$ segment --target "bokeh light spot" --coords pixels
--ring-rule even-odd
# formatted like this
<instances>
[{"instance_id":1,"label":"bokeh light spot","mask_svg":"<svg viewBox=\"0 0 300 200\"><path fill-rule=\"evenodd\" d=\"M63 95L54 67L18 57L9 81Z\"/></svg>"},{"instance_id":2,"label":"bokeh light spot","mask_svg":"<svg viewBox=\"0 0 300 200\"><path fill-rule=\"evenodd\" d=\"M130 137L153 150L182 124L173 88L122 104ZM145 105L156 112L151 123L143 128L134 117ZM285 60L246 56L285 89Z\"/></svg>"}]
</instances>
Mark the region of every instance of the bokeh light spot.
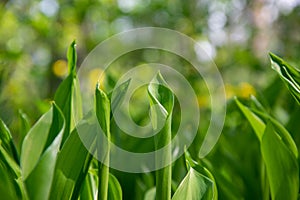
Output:
<instances>
[{"instance_id":1,"label":"bokeh light spot","mask_svg":"<svg viewBox=\"0 0 300 200\"><path fill-rule=\"evenodd\" d=\"M53 64L52 68L54 75L58 76L56 77L61 77L61 78L66 76L68 73L68 66L66 61L64 60L60 60L62 59L58 60Z\"/></svg>"}]
</instances>

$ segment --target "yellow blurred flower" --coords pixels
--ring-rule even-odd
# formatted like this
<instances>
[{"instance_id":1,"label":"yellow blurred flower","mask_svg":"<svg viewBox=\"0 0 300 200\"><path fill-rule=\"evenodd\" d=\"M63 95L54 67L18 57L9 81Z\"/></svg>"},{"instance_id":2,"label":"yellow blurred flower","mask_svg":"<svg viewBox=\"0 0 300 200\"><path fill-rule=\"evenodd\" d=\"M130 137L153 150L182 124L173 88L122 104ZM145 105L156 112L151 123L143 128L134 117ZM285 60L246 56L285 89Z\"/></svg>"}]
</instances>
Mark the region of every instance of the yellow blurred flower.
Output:
<instances>
[{"instance_id":1,"label":"yellow blurred flower","mask_svg":"<svg viewBox=\"0 0 300 200\"><path fill-rule=\"evenodd\" d=\"M52 70L55 76L56 75L57 77L61 77L61 78L66 76L68 73L68 65L66 61L64 60L58 60L53 64L52 69Z\"/></svg>"},{"instance_id":2,"label":"yellow blurred flower","mask_svg":"<svg viewBox=\"0 0 300 200\"><path fill-rule=\"evenodd\" d=\"M105 77L102 70L100 68L96 68L92 70L89 73L89 87L91 88L95 88L97 83L99 84L100 89L104 90L103 89L103 85L104 77Z\"/></svg>"},{"instance_id":3,"label":"yellow blurred flower","mask_svg":"<svg viewBox=\"0 0 300 200\"><path fill-rule=\"evenodd\" d=\"M208 103L209 99L210 101L209 96L205 96L201 95L203 96L197 96L198 106L201 107L205 107L209 105L209 101Z\"/></svg>"},{"instance_id":4,"label":"yellow blurred flower","mask_svg":"<svg viewBox=\"0 0 300 200\"><path fill-rule=\"evenodd\" d=\"M233 98L231 97L236 96L243 98L249 98L251 94L252 95L256 95L256 91L254 87L250 84L245 82L243 82L238 85L239 86L234 86L230 84L226 84L225 86L226 96L227 99Z\"/></svg>"},{"instance_id":5,"label":"yellow blurred flower","mask_svg":"<svg viewBox=\"0 0 300 200\"><path fill-rule=\"evenodd\" d=\"M254 87L248 83L244 82L243 82L239 84L239 92L238 96L242 97L243 98L249 98L251 94L252 95L256 95L256 91Z\"/></svg>"}]
</instances>

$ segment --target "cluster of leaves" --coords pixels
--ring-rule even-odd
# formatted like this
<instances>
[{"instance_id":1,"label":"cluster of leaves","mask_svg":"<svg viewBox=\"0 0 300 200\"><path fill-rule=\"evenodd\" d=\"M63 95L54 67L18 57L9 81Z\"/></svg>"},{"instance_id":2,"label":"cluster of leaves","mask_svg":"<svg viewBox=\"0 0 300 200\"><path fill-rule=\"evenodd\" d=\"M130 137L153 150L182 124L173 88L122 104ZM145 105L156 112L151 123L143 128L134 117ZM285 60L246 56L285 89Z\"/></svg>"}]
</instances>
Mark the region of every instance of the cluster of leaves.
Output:
<instances>
[{"instance_id":1,"label":"cluster of leaves","mask_svg":"<svg viewBox=\"0 0 300 200\"><path fill-rule=\"evenodd\" d=\"M0 192L4 199L78 199L79 197L83 199L93 199L98 183L98 179L93 177L97 175L92 171L99 165L93 159L81 140L74 122L82 117L81 109L81 102L79 96L79 87L76 72L76 59L75 42L73 42L68 50L69 74L67 78L62 82L57 91L54 98L51 109L42 116L28 132L22 141L19 148L15 147L11 134L5 125L1 120L1 147L1 165L1 185ZM116 178L111 174L109 174L109 182L106 184L110 186L108 190L109 196L117 197L112 199L122 199L121 188ZM86 123L80 123L81 127L88 128L92 128ZM28 123L23 117L24 127L29 127Z\"/></svg>"},{"instance_id":2,"label":"cluster of leaves","mask_svg":"<svg viewBox=\"0 0 300 200\"><path fill-rule=\"evenodd\" d=\"M57 90L50 110L45 113L31 128L25 115L21 113L20 118L24 133L21 137L19 145L16 145L7 126L0 119L0 193L2 198L7 199L123 199L144 199L148 200L157 199L161 200L172 199L176 200L187 199L238 199L245 198L276 199L297 199L299 188L299 162L297 145L289 131L277 120L272 116L256 98L252 97L247 101L235 98L231 103L236 105L235 110L239 109L247 119L255 134L258 142L249 151L255 154L260 150L254 161L250 156L238 165L235 156L230 150L236 151L239 145L233 147L225 140L231 137L224 135L221 139L214 152L205 159L198 158L195 145L191 146L180 159L153 173L131 175L116 171L109 167L110 157L110 145L97 144L105 156L104 162L100 162L93 158L91 151L82 142L78 130L84 129L86 134L92 133L95 128L87 116L82 116L79 86L76 71L76 57L75 42L73 42L68 51L69 74ZM154 138L155 150L168 145L172 138L172 120L175 97L159 72L148 86L148 94L151 107L151 119L154 129L161 120L165 122L164 126ZM112 100L111 95L106 93L97 86L95 92L95 107L97 120L109 141L114 134L111 122L113 118L111 111L118 105L130 84L130 79L117 88L117 98ZM295 99L300 104L300 72L275 55L271 54L272 66L279 74ZM164 161L156 160L157 164L171 163L172 157L171 148L166 148L163 154ZM128 188L131 182L136 187L132 193ZM255 169L258 175L251 177L252 170L247 168ZM239 153L246 157L247 151ZM245 162L248 166L243 169ZM293 118L297 118L297 113Z\"/></svg>"}]
</instances>

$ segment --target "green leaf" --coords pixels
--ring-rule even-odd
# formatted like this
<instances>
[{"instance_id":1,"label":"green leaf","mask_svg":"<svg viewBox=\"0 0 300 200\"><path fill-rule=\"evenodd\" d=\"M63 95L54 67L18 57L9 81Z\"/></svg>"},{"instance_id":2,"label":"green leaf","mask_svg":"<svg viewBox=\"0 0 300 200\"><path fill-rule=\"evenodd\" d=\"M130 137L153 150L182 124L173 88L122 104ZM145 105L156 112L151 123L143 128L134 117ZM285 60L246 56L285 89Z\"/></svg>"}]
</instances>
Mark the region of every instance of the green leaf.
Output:
<instances>
[{"instance_id":1,"label":"green leaf","mask_svg":"<svg viewBox=\"0 0 300 200\"><path fill-rule=\"evenodd\" d=\"M23 181L24 180L26 180L29 175L32 171L38 162L42 154L46 144L48 136L49 131L51 126L53 113L53 106L51 109L40 118L30 130L24 139L21 152L21 158L20 163L22 170Z\"/></svg>"},{"instance_id":2,"label":"green leaf","mask_svg":"<svg viewBox=\"0 0 300 200\"><path fill-rule=\"evenodd\" d=\"M19 158L16 147L15 146L10 132L8 128L2 120L0 118L0 141L1 145L5 150L15 161L15 162L19 163Z\"/></svg>"},{"instance_id":3,"label":"green leaf","mask_svg":"<svg viewBox=\"0 0 300 200\"><path fill-rule=\"evenodd\" d=\"M172 114L172 112L174 104L174 96L171 90L169 89L167 84L160 73L159 71L158 73L153 79L150 83L148 87L148 93L150 98L151 114L151 119L153 126L154 129L159 129L163 126L165 125L167 118L169 118ZM163 142L163 146L165 144L164 140Z\"/></svg>"},{"instance_id":4,"label":"green leaf","mask_svg":"<svg viewBox=\"0 0 300 200\"><path fill-rule=\"evenodd\" d=\"M76 41L74 40L71 44L68 49L67 55L68 63L69 74L75 73L76 71L77 54L76 53Z\"/></svg>"},{"instance_id":5,"label":"green leaf","mask_svg":"<svg viewBox=\"0 0 300 200\"><path fill-rule=\"evenodd\" d=\"M251 97L251 98L252 108L249 108L240 103L238 99L236 97L235 99L236 103L250 123L255 132L261 142L262 135L263 136L266 125L264 124L268 121L272 122L272 123L275 128L277 132L282 138L283 141L287 146L294 154L298 159L298 152L297 147L291 136L284 126L282 125L276 120L267 113L264 108L260 107L262 106L254 96Z\"/></svg>"},{"instance_id":6,"label":"green leaf","mask_svg":"<svg viewBox=\"0 0 300 200\"><path fill-rule=\"evenodd\" d=\"M0 160L3 165L4 163L4 165L9 167L10 172L12 172L16 178L20 177L21 175L21 171L19 166L11 157L2 146L0 142L0 155L1 160Z\"/></svg>"},{"instance_id":7,"label":"green leaf","mask_svg":"<svg viewBox=\"0 0 300 200\"><path fill-rule=\"evenodd\" d=\"M261 141L265 128L265 125L263 121L257 116L248 108L241 103L236 97L235 100L235 101L238 106L245 116L251 125L259 140Z\"/></svg>"},{"instance_id":8,"label":"green leaf","mask_svg":"<svg viewBox=\"0 0 300 200\"><path fill-rule=\"evenodd\" d=\"M61 132L62 131L64 131L65 123L64 117L62 112L59 108L54 102L53 105L53 110L51 126L49 132L47 136L47 140L44 149L45 150L49 147Z\"/></svg>"},{"instance_id":9,"label":"green leaf","mask_svg":"<svg viewBox=\"0 0 300 200\"><path fill-rule=\"evenodd\" d=\"M25 187L21 179L21 170L19 166L13 159L6 151L2 146L1 141L0 142L0 168L1 170L0 177L2 173L3 179L0 181L4 184L0 184L0 191L6 190L5 192L1 193L0 194L5 194L9 196L14 196L15 195L10 192L16 193L14 194L17 195L19 199L28 199Z\"/></svg>"},{"instance_id":10,"label":"green leaf","mask_svg":"<svg viewBox=\"0 0 300 200\"><path fill-rule=\"evenodd\" d=\"M30 128L29 120L27 115L21 110L19 110L19 124L20 130L18 142L18 150L21 151L22 144L25 137L28 132L29 132Z\"/></svg>"},{"instance_id":11,"label":"green leaf","mask_svg":"<svg viewBox=\"0 0 300 200\"><path fill-rule=\"evenodd\" d=\"M97 85L95 93L96 107L96 112L97 118L99 122L100 126L107 137L110 137L110 101L107 96L105 92L98 87L98 85Z\"/></svg>"},{"instance_id":12,"label":"green leaf","mask_svg":"<svg viewBox=\"0 0 300 200\"><path fill-rule=\"evenodd\" d=\"M71 131L72 130L73 130L75 126L75 122L80 120L82 116L82 110L80 94L80 89L79 84L76 73L76 61L77 57L76 56L75 41L73 41L68 50L68 55L67 53L69 69L69 74L65 80L61 83L57 90L55 94L54 99L56 103L62 111L64 115L65 119L65 130L64 132L62 144L64 143L68 136Z\"/></svg>"},{"instance_id":13,"label":"green leaf","mask_svg":"<svg viewBox=\"0 0 300 200\"><path fill-rule=\"evenodd\" d=\"M20 199L21 197L17 195L15 186L14 181L14 180L10 174L7 170L6 167L1 164L0 165L0 190L1 198L4 199Z\"/></svg>"},{"instance_id":14,"label":"green leaf","mask_svg":"<svg viewBox=\"0 0 300 200\"><path fill-rule=\"evenodd\" d=\"M79 122L80 118L81 120L83 116L82 109L82 105L81 94L79 81L77 77L77 75L73 80L73 86L72 103L72 111L73 119L71 121L71 129L74 125L75 127L76 122Z\"/></svg>"},{"instance_id":15,"label":"green leaf","mask_svg":"<svg viewBox=\"0 0 300 200\"><path fill-rule=\"evenodd\" d=\"M300 103L300 70L293 67L286 62L282 59L274 54L270 53L271 62L271 66L280 76L283 81L288 88L292 95L296 100L298 103L299 105Z\"/></svg>"},{"instance_id":16,"label":"green leaf","mask_svg":"<svg viewBox=\"0 0 300 200\"><path fill-rule=\"evenodd\" d=\"M192 168L190 168L187 175L186 176L180 184L173 197L172 200L176 200L189 199L194 200L209 199L213 199L210 197L206 197L207 192L209 189L207 188L212 188L212 182Z\"/></svg>"},{"instance_id":17,"label":"green leaf","mask_svg":"<svg viewBox=\"0 0 300 200\"><path fill-rule=\"evenodd\" d=\"M131 79L128 79L128 80L120 84L114 91L109 93L108 96L109 100L110 98L111 104L111 109L112 111L116 109L117 109L117 108L124 98L129 86ZM111 95L114 94L114 96Z\"/></svg>"},{"instance_id":18,"label":"green leaf","mask_svg":"<svg viewBox=\"0 0 300 200\"><path fill-rule=\"evenodd\" d=\"M82 186L82 188L80 194L80 200L86 200L95 199L96 195L97 188L96 183L96 178L94 178L94 175L90 173L88 173L86 177Z\"/></svg>"},{"instance_id":19,"label":"green leaf","mask_svg":"<svg viewBox=\"0 0 300 200\"><path fill-rule=\"evenodd\" d=\"M261 143L261 150L264 161L266 168L269 181L272 199L288 199L293 200L298 198L299 180L298 178L299 174L299 169L297 160L293 153L291 152L283 142L281 137L275 132L273 125L269 122L265 130Z\"/></svg>"},{"instance_id":20,"label":"green leaf","mask_svg":"<svg viewBox=\"0 0 300 200\"><path fill-rule=\"evenodd\" d=\"M122 200L122 189L119 182L116 177L112 174L110 172L109 176L108 191L108 199L111 200Z\"/></svg>"},{"instance_id":21,"label":"green leaf","mask_svg":"<svg viewBox=\"0 0 300 200\"><path fill-rule=\"evenodd\" d=\"M254 110L253 111L254 113L265 121L270 121L272 124L275 130L279 135L284 143L288 148L294 155L297 159L298 157L298 150L296 145L293 139L290 134L282 124L281 124L275 119L268 114L266 113L261 112Z\"/></svg>"},{"instance_id":22,"label":"green leaf","mask_svg":"<svg viewBox=\"0 0 300 200\"><path fill-rule=\"evenodd\" d=\"M55 94L54 101L55 99L55 101L62 111L64 115L66 121L66 125L63 138L63 142L65 141L68 136L70 132L74 127L71 124L73 123L72 114L72 103L73 89L74 79L73 75L70 74L59 86Z\"/></svg>"},{"instance_id":23,"label":"green leaf","mask_svg":"<svg viewBox=\"0 0 300 200\"><path fill-rule=\"evenodd\" d=\"M78 125L69 136L63 145L62 149L58 154L58 156L55 168L54 176L51 188L49 199L77 199L80 193L81 187L85 179L92 157L88 151L93 151L93 146L96 137L95 132L97 128L95 119L90 117L91 116L87 116L81 120ZM78 133L85 133L84 138L87 143L84 145L82 141L84 139Z\"/></svg>"},{"instance_id":24,"label":"green leaf","mask_svg":"<svg viewBox=\"0 0 300 200\"><path fill-rule=\"evenodd\" d=\"M100 89L98 84L95 91L96 105L96 113L99 124L102 130L106 136L108 141L110 141L110 111L111 113L110 106L110 102L105 92ZM99 142L101 143L96 146L100 147L99 151L104 152L104 159L102 162L98 162L99 181L98 198L101 199L106 200L108 197L109 172L110 147L109 142L106 146L102 141Z\"/></svg>"},{"instance_id":25,"label":"green leaf","mask_svg":"<svg viewBox=\"0 0 300 200\"><path fill-rule=\"evenodd\" d=\"M60 147L62 137L64 129L64 121L63 114L55 104L53 104L53 117L51 127L48 136L48 141L45 146L45 150L43 154L40 158L36 166L30 174L25 181L28 193L29 199L38 199L36 200L48 199L49 194L52 182L54 170L58 152Z\"/></svg>"},{"instance_id":26,"label":"green leaf","mask_svg":"<svg viewBox=\"0 0 300 200\"><path fill-rule=\"evenodd\" d=\"M156 136L156 148L158 149L170 143L171 139L171 122L172 112L174 104L174 96L171 90L169 89L167 84L159 72L153 79L150 83L148 87L148 94L150 99L151 113L151 119L153 126L154 130L162 130Z\"/></svg>"},{"instance_id":27,"label":"green leaf","mask_svg":"<svg viewBox=\"0 0 300 200\"><path fill-rule=\"evenodd\" d=\"M169 89L167 84L159 72L153 79L150 83L148 87L148 93L150 98L151 114L151 119L153 126L154 130L159 130L159 133L156 134L154 138L155 140L155 148L158 149L167 145L169 146L159 155L156 155L156 164L158 165L167 166L163 168L156 171L156 199L161 200L166 200L171 199L171 172L172 168L171 164L172 160L171 147L171 132L172 112L174 104L174 96L171 90ZM165 159L159 159L163 157Z\"/></svg>"},{"instance_id":28,"label":"green leaf","mask_svg":"<svg viewBox=\"0 0 300 200\"><path fill-rule=\"evenodd\" d=\"M190 169L194 170L201 175L201 179L204 179L201 181L199 180L202 184L203 180L206 184L206 186L202 186L201 185L202 189L200 188L198 196L203 196L202 200L203 199L210 199L217 200L218 198L218 192L216 182L214 178L214 177L209 170L194 160L192 158L189 153L189 152L186 151L185 154L185 158L188 171L192 170ZM203 190L205 189L204 193L202 195L201 191ZM193 184L192 181L190 184L194 185Z\"/></svg>"},{"instance_id":29,"label":"green leaf","mask_svg":"<svg viewBox=\"0 0 300 200\"><path fill-rule=\"evenodd\" d=\"M150 189L145 193L145 195L144 200L155 200L156 192L156 188L154 187Z\"/></svg>"},{"instance_id":30,"label":"green leaf","mask_svg":"<svg viewBox=\"0 0 300 200\"><path fill-rule=\"evenodd\" d=\"M297 196L299 184L298 176L299 176L297 159L298 155L297 147L287 130L277 121L269 115L267 113L261 112L261 109L253 108L251 110L243 105L236 99L236 102L250 123L255 132L259 131L260 136L261 134L260 143L261 151L264 161L266 167L266 171L268 178L268 182L270 186L272 199L295 199ZM262 122L261 128L257 127L258 122L260 125ZM267 125L262 121L266 121Z\"/></svg>"}]
</instances>

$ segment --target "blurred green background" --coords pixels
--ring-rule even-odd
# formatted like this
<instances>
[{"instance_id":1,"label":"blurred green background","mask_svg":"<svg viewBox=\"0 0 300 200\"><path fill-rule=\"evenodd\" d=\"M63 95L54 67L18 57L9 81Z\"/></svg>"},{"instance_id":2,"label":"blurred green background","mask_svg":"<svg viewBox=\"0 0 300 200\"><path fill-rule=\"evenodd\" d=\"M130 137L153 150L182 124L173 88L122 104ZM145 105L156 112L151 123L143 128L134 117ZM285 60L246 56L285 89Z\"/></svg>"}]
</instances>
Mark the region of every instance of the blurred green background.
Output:
<instances>
[{"instance_id":1,"label":"blurred green background","mask_svg":"<svg viewBox=\"0 0 300 200\"><path fill-rule=\"evenodd\" d=\"M0 116L11 126L18 109L22 109L33 121L48 108L49 103L59 83L66 74L66 48L72 40L76 38L79 57L78 64L80 64L84 58L97 44L116 33L133 28L149 26L164 27L177 30L191 37L200 43L214 60L221 71L226 85L228 96L235 94L247 95L247 91L254 92L252 86L259 90L264 87L275 74L270 72L268 57L268 52L272 51L297 64L300 53L298 44L300 40L299 30L300 0L256 0L252 1L242 0L219 0L215 1L203 0L188 0L184 1L174 0L165 1L159 0L101 0L97 1L83 0L68 1L50 0L35 1L31 0L13 0L0 2L0 102L1 108Z\"/></svg>"},{"instance_id":2,"label":"blurred green background","mask_svg":"<svg viewBox=\"0 0 300 200\"><path fill-rule=\"evenodd\" d=\"M72 40L76 38L79 57L78 64L80 64L84 58L97 44L116 33L133 28L148 26L164 27L177 30L191 37L200 43L214 60L221 71L226 85L228 96L241 92L242 96L247 95L247 91L254 92L252 86L258 90L264 87L275 74L270 72L268 57L268 52L272 51L298 64L300 52L297 44L300 40L299 30L300 0L256 0L252 1L240 0L220 0L216 1L202 0L189 0L185 1L173 0L166 1L158 0L101 0L97 1L83 0L68 1L50 0L35 1L31 0L13 0L0 2L0 99L1 111L0 116L9 124L13 124L13 117L20 108L34 120L47 108L59 83L66 74L66 48Z\"/></svg>"}]
</instances>

